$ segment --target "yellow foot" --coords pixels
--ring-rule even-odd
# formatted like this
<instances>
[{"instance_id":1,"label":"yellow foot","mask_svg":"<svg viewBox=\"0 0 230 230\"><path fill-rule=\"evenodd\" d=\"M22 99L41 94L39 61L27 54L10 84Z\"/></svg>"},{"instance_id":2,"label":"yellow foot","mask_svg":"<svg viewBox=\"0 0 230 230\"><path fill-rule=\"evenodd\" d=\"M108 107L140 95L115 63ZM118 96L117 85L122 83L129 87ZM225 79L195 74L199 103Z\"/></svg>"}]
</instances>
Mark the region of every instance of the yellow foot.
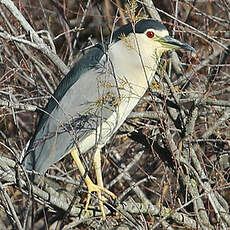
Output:
<instances>
[{"instance_id":1,"label":"yellow foot","mask_svg":"<svg viewBox=\"0 0 230 230\"><path fill-rule=\"evenodd\" d=\"M107 189L103 187L101 187L93 183L89 177L86 177L85 180L86 186L87 184L88 191L86 203L85 208L86 212L87 211L91 197L91 193L94 192L98 193L97 194L99 206L102 214L102 219L105 220L106 220L106 217L103 205L103 201L101 193L102 191L106 193L114 199L116 198L116 196L115 194L111 192Z\"/></svg>"}]
</instances>

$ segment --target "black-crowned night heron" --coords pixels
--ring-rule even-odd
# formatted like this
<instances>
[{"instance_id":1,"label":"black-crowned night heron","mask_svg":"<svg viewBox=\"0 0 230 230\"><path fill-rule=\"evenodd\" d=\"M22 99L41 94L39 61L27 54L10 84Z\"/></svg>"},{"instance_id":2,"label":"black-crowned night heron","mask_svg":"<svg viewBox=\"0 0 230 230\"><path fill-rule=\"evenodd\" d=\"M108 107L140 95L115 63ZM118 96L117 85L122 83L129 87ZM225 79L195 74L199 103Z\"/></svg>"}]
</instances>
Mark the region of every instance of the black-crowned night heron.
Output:
<instances>
[{"instance_id":1,"label":"black-crowned night heron","mask_svg":"<svg viewBox=\"0 0 230 230\"><path fill-rule=\"evenodd\" d=\"M192 47L185 43L170 37L165 26L157 21L150 19L145 19L133 24L130 23L121 27L101 43L94 46L85 54L60 83L52 97L45 108L34 136L29 143L26 152L24 163L27 169L37 171L43 173L53 164L61 159L68 154L71 153L88 188L88 194L85 208L87 209L92 192L96 192L98 197L100 207L103 219L105 219L105 215L101 192L109 194L112 198L116 197L113 193L104 188L102 179L100 150L117 130L122 124L144 94L149 86L158 65L161 56L164 51L181 48L190 51L195 51ZM85 168L80 159L79 154L83 154L95 146L96 150L93 160L98 185L94 184L87 174Z\"/></svg>"}]
</instances>

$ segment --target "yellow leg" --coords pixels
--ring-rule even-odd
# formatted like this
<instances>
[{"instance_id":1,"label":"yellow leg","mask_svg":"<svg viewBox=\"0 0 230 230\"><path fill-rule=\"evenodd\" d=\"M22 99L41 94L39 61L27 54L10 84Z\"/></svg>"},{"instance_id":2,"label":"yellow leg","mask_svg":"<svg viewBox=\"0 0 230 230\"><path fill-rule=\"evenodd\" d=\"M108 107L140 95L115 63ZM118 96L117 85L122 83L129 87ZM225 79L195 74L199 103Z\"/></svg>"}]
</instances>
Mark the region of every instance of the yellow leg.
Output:
<instances>
[{"instance_id":1,"label":"yellow leg","mask_svg":"<svg viewBox=\"0 0 230 230\"><path fill-rule=\"evenodd\" d=\"M99 206L102 213L102 217L104 221L106 218L104 209L103 204L101 192L102 191L106 193L112 197L113 199L117 196L105 188L104 189L103 184L101 170L101 165L100 148L97 148L94 158L94 164L96 175L97 181L97 185L93 183L89 176L87 175L84 179L88 189L87 199L85 207L85 210L87 210L91 198L91 194L92 192L96 192L98 197L99 202ZM79 157L78 151L79 150L75 149L71 152L71 154L82 176L85 176L85 169Z\"/></svg>"},{"instance_id":2,"label":"yellow leg","mask_svg":"<svg viewBox=\"0 0 230 230\"><path fill-rule=\"evenodd\" d=\"M100 150L101 152L101 148L99 145L96 150L95 155L93 161L95 172L96 173L97 185L101 187L102 188L104 187L103 184L101 168L101 155ZM106 218L106 216L104 210L102 198L101 191L100 189L98 192L97 190L98 201L100 209L102 213L102 217L104 221Z\"/></svg>"}]
</instances>

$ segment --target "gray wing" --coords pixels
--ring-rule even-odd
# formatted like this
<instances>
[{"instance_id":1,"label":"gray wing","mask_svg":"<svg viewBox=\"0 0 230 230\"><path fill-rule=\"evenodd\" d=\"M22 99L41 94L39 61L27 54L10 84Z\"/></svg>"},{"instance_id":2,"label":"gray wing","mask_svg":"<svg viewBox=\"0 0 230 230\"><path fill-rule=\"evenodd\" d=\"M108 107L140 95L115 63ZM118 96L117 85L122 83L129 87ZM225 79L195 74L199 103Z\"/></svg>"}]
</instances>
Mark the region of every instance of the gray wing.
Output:
<instances>
[{"instance_id":1,"label":"gray wing","mask_svg":"<svg viewBox=\"0 0 230 230\"><path fill-rule=\"evenodd\" d=\"M108 118L111 114L113 109L112 103L113 97L110 95L116 95L117 93L116 87L111 87L111 84L115 86L114 79L108 69L106 56L101 50L93 50L93 52L86 54L80 62L69 73L60 84L45 109L45 113L41 117L37 130L28 147L24 163L27 169L42 172L46 171L50 165L58 161L71 151L78 142L82 140L92 132L96 130L102 119ZM88 146L89 149L94 146L95 142ZM108 82L109 82L110 87L106 87ZM110 96L105 101L106 95ZM92 66L86 65L90 62Z\"/></svg>"}]
</instances>

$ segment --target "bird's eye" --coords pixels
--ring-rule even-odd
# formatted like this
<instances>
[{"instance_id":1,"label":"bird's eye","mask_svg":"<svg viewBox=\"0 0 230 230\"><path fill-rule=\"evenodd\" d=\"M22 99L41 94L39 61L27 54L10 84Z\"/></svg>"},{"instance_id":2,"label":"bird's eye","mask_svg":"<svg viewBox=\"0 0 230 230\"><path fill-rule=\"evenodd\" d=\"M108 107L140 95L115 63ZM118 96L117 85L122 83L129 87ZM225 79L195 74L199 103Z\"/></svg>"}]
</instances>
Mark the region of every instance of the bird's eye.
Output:
<instances>
[{"instance_id":1,"label":"bird's eye","mask_svg":"<svg viewBox=\"0 0 230 230\"><path fill-rule=\"evenodd\" d=\"M154 36L154 32L150 31L149 30L146 34L149 38L153 38Z\"/></svg>"}]
</instances>

